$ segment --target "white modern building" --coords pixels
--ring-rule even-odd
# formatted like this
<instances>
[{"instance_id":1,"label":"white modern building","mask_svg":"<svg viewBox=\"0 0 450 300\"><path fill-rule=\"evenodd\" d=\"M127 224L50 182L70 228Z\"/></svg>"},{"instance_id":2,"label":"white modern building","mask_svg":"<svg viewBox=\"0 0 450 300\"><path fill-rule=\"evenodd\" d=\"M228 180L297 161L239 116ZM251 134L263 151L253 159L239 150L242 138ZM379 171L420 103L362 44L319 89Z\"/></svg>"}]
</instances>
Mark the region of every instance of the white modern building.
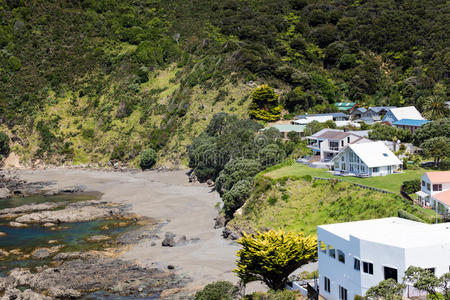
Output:
<instances>
[{"instance_id":1,"label":"white modern building","mask_svg":"<svg viewBox=\"0 0 450 300\"><path fill-rule=\"evenodd\" d=\"M405 271L409 266L415 266L427 269L434 272L437 277L449 272L450 262L450 223L436 224L425 224L394 217L396 218L387 218L318 226L317 233L319 243L318 248L319 280L320 286L319 291L321 296L328 300L351 300L357 295L364 296L368 289L376 285L381 281L390 278L402 283ZM404 296L409 297L414 289L410 287L405 289Z\"/></svg>"},{"instance_id":2,"label":"white modern building","mask_svg":"<svg viewBox=\"0 0 450 300\"><path fill-rule=\"evenodd\" d=\"M415 192L418 196L418 200L422 203L423 206L430 206L436 209L436 205L441 199L441 206L449 206L450 204L446 204L444 200L447 194L437 195L446 191L450 190L450 171L438 171L434 172L428 172L424 173L421 179L421 191ZM433 196L437 196L437 199Z\"/></svg>"},{"instance_id":3,"label":"white modern building","mask_svg":"<svg viewBox=\"0 0 450 300\"><path fill-rule=\"evenodd\" d=\"M323 123L328 121L332 121L336 122L341 121L348 121L350 117L350 116L344 113L340 112L336 113L331 113L315 114L311 114L299 115L295 117L294 124L303 125L305 125L314 121L316 121L320 123Z\"/></svg>"},{"instance_id":4,"label":"white modern building","mask_svg":"<svg viewBox=\"0 0 450 300\"><path fill-rule=\"evenodd\" d=\"M383 142L379 141L377 142L359 143L349 144L333 158L331 162L335 172L339 174L364 177L377 176L382 176L392 174L400 170L402 163L388 148Z\"/></svg>"}]
</instances>

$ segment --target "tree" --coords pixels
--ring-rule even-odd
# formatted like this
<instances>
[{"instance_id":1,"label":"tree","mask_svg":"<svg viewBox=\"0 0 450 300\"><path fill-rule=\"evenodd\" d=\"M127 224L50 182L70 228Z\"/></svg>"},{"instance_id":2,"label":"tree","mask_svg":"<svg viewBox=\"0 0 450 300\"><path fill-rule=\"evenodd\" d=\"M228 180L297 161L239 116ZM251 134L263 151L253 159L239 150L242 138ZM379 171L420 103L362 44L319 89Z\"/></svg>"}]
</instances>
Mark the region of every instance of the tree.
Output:
<instances>
[{"instance_id":1,"label":"tree","mask_svg":"<svg viewBox=\"0 0 450 300\"><path fill-rule=\"evenodd\" d=\"M224 206L223 208L226 218L231 219L233 216L234 212L238 209L243 205L250 195L252 187L250 180L241 180L234 184L230 191L227 191L223 196L223 200Z\"/></svg>"},{"instance_id":2,"label":"tree","mask_svg":"<svg viewBox=\"0 0 450 300\"><path fill-rule=\"evenodd\" d=\"M406 181L403 182L403 191L409 194L415 193L421 189L421 180L417 178L412 180Z\"/></svg>"},{"instance_id":3,"label":"tree","mask_svg":"<svg viewBox=\"0 0 450 300\"><path fill-rule=\"evenodd\" d=\"M261 164L257 161L252 159L239 158L228 161L224 168L220 173L219 177L217 178L215 187L218 192L222 195L226 192L231 190L234 184L242 180L251 180L257 173L261 171Z\"/></svg>"},{"instance_id":4,"label":"tree","mask_svg":"<svg viewBox=\"0 0 450 300\"><path fill-rule=\"evenodd\" d=\"M437 121L430 122L424 125L415 131L414 135L414 139L413 141L414 145L419 146L425 141L431 138L436 137L442 136L450 138L450 118L444 118Z\"/></svg>"},{"instance_id":5,"label":"tree","mask_svg":"<svg viewBox=\"0 0 450 300\"><path fill-rule=\"evenodd\" d=\"M0 132L0 159L9 155L10 151L10 145L9 147L10 140L9 136L5 133L4 132Z\"/></svg>"},{"instance_id":6,"label":"tree","mask_svg":"<svg viewBox=\"0 0 450 300\"><path fill-rule=\"evenodd\" d=\"M450 157L450 138L440 136L442 137L435 137L427 140L421 144L421 147L426 157L433 157L434 159L435 166L439 166L440 162L443 158L447 158Z\"/></svg>"},{"instance_id":7,"label":"tree","mask_svg":"<svg viewBox=\"0 0 450 300\"><path fill-rule=\"evenodd\" d=\"M207 285L200 291L196 292L194 299L197 300L230 300L235 298L239 291L237 287L228 281L217 281Z\"/></svg>"},{"instance_id":8,"label":"tree","mask_svg":"<svg viewBox=\"0 0 450 300\"><path fill-rule=\"evenodd\" d=\"M267 85L261 85L254 90L252 94L252 102L250 106L250 116L256 119L267 121L275 121L280 119L281 106L279 104L278 95L274 91L274 90Z\"/></svg>"},{"instance_id":9,"label":"tree","mask_svg":"<svg viewBox=\"0 0 450 300\"><path fill-rule=\"evenodd\" d=\"M446 101L444 97L436 95L433 95L426 98L425 98L422 109L423 109L423 113L424 117L425 117L432 120L438 120L449 116L449 111L450 111L446 103Z\"/></svg>"},{"instance_id":10,"label":"tree","mask_svg":"<svg viewBox=\"0 0 450 300\"><path fill-rule=\"evenodd\" d=\"M421 267L410 266L405 272L404 282L405 281L413 284L414 288L419 290L424 291L433 296L433 299L442 299L442 297L439 297L439 291L441 291L443 296L445 300L450 300L450 273L444 273L441 277L437 277L431 272L425 269L419 268Z\"/></svg>"},{"instance_id":11,"label":"tree","mask_svg":"<svg viewBox=\"0 0 450 300\"><path fill-rule=\"evenodd\" d=\"M410 142L412 139L412 135L410 131L386 125L379 123L377 123L373 125L372 130L369 134L369 138L371 139L378 140L395 141L399 140L402 142Z\"/></svg>"},{"instance_id":12,"label":"tree","mask_svg":"<svg viewBox=\"0 0 450 300\"><path fill-rule=\"evenodd\" d=\"M286 156L286 154L284 150L280 145L276 144L268 144L258 152L258 157L263 169L274 165L281 162Z\"/></svg>"},{"instance_id":13,"label":"tree","mask_svg":"<svg viewBox=\"0 0 450 300\"><path fill-rule=\"evenodd\" d=\"M373 298L379 298L387 300L402 299L402 294L405 287L405 285L403 284L398 283L393 279L389 279L381 281L378 285L370 288L369 289L366 293L366 297Z\"/></svg>"},{"instance_id":14,"label":"tree","mask_svg":"<svg viewBox=\"0 0 450 300\"><path fill-rule=\"evenodd\" d=\"M140 157L140 166L143 170L148 169L154 166L157 160L157 155L156 151L151 148L149 148L141 152Z\"/></svg>"},{"instance_id":15,"label":"tree","mask_svg":"<svg viewBox=\"0 0 450 300\"><path fill-rule=\"evenodd\" d=\"M303 265L317 258L317 241L315 237L311 236L306 236L302 233L287 232L270 230L266 232L253 234L245 234L238 242L242 247L237 253L238 258L237 263L237 267L234 271L239 277L244 285L253 281L263 281L270 289L277 290L283 289L288 280L288 276L294 271Z\"/></svg>"}]
</instances>

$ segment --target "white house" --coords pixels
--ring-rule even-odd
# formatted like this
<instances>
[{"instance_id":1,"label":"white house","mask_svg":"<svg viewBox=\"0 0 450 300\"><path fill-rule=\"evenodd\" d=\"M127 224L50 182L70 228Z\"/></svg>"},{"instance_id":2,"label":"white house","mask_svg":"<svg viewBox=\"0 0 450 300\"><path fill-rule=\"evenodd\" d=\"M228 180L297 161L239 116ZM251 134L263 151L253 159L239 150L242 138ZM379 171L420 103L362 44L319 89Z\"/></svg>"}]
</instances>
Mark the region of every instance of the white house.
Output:
<instances>
[{"instance_id":1,"label":"white house","mask_svg":"<svg viewBox=\"0 0 450 300\"><path fill-rule=\"evenodd\" d=\"M437 171L435 172L428 172L424 173L421 179L421 191L415 193L418 195L418 200L425 206L431 206L436 210L435 204L437 203L433 200L433 196L440 193L445 191L450 190L450 171ZM442 206L444 203L441 203Z\"/></svg>"},{"instance_id":2,"label":"white house","mask_svg":"<svg viewBox=\"0 0 450 300\"><path fill-rule=\"evenodd\" d=\"M342 130L332 129L323 129L318 132L305 138L309 141L307 147L313 150L316 155L320 155L321 161L325 162L329 161L343 149L347 145L352 143L365 142L371 141L364 136L368 131L363 131L362 135L358 135L358 131L346 132Z\"/></svg>"},{"instance_id":3,"label":"white house","mask_svg":"<svg viewBox=\"0 0 450 300\"><path fill-rule=\"evenodd\" d=\"M402 283L405 271L410 265L428 269L438 276L449 272L450 260L450 223L438 224L425 224L395 217L318 226L317 231L318 243L319 285L319 294L327 300L351 300L357 295L364 296L369 288L377 285L380 281L390 278ZM404 292L405 297L412 297L413 287L408 287Z\"/></svg>"},{"instance_id":4,"label":"white house","mask_svg":"<svg viewBox=\"0 0 450 300\"><path fill-rule=\"evenodd\" d=\"M350 144L340 151L332 160L332 165L334 166L334 170L342 174L346 174L363 177L374 176L381 176L391 174L399 170L402 163L388 148L383 142L380 141L374 142Z\"/></svg>"},{"instance_id":5,"label":"white house","mask_svg":"<svg viewBox=\"0 0 450 300\"><path fill-rule=\"evenodd\" d=\"M384 116L382 120L382 122L387 122L391 124L392 124L397 121L404 119L417 120L425 120L417 109L413 106L407 106L409 107L390 108Z\"/></svg>"},{"instance_id":6,"label":"white house","mask_svg":"<svg viewBox=\"0 0 450 300\"><path fill-rule=\"evenodd\" d=\"M340 112L336 113L332 113L314 114L299 115L295 117L294 124L303 125L305 125L313 121L316 121L320 123L323 123L327 121L344 121L349 120L350 116L344 113Z\"/></svg>"}]
</instances>

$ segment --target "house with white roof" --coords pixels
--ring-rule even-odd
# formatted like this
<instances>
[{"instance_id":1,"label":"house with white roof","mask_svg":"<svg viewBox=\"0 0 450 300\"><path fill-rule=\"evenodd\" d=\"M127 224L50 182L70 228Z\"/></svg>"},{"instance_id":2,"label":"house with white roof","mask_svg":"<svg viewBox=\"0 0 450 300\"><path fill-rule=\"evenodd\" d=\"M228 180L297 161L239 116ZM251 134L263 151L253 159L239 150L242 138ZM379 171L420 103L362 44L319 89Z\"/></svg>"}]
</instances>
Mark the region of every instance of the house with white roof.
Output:
<instances>
[{"instance_id":1,"label":"house with white roof","mask_svg":"<svg viewBox=\"0 0 450 300\"><path fill-rule=\"evenodd\" d=\"M404 119L417 120L425 120L417 109L413 106L407 106L409 107L390 108L384 116L382 120L382 122L386 122L392 124L397 121Z\"/></svg>"},{"instance_id":2,"label":"house with white roof","mask_svg":"<svg viewBox=\"0 0 450 300\"><path fill-rule=\"evenodd\" d=\"M319 281L319 292L322 297L328 300L351 300L357 295L364 296L369 288L375 286L382 281L391 278L398 282L403 282L403 278L408 267L415 266L430 270L438 277L449 271L450 261L450 223L436 224L425 224L395 217L335 224L323 225L317 227L318 247ZM417 290L407 284L403 297L417 296Z\"/></svg>"},{"instance_id":3,"label":"house with white roof","mask_svg":"<svg viewBox=\"0 0 450 300\"><path fill-rule=\"evenodd\" d=\"M430 206L443 214L447 213L450 206L450 187L450 171L437 171L435 172L428 172L424 173L421 179L421 190L417 192L419 202L421 202L423 206Z\"/></svg>"},{"instance_id":4,"label":"house with white roof","mask_svg":"<svg viewBox=\"0 0 450 300\"><path fill-rule=\"evenodd\" d=\"M274 128L278 130L282 135L284 139L288 139L288 133L290 132L294 132L300 137L304 136L305 125L282 124L281 124L275 124L264 128L260 130L261 132L267 130L271 128Z\"/></svg>"},{"instance_id":5,"label":"house with white roof","mask_svg":"<svg viewBox=\"0 0 450 300\"><path fill-rule=\"evenodd\" d=\"M312 121L316 121L320 123L323 123L327 121L344 121L349 120L350 116L342 112L338 112L336 113L311 114L299 115L295 117L294 124L303 125L305 125L312 122Z\"/></svg>"},{"instance_id":6,"label":"house with white roof","mask_svg":"<svg viewBox=\"0 0 450 300\"><path fill-rule=\"evenodd\" d=\"M367 137L369 132L365 131L361 131L358 135L358 131L347 131L335 129L323 129L318 132L310 136L306 137L308 143L307 147L313 150L315 155L320 155L320 159L323 163L329 161L336 155L346 146L353 143L361 143L370 141Z\"/></svg>"},{"instance_id":7,"label":"house with white roof","mask_svg":"<svg viewBox=\"0 0 450 300\"><path fill-rule=\"evenodd\" d=\"M392 174L400 170L402 163L395 154L391 152L383 142L379 141L378 142L358 143L349 144L333 158L331 162L335 172L338 174L358 176L362 177L381 176Z\"/></svg>"}]
</instances>

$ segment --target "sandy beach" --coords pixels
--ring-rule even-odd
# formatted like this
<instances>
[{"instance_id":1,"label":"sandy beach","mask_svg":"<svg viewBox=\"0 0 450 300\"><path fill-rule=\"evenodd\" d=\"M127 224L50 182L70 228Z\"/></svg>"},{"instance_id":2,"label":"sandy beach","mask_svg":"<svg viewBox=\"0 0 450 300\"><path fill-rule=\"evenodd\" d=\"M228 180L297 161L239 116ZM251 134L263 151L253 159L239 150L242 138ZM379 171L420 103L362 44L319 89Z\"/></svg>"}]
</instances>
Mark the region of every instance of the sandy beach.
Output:
<instances>
[{"instance_id":1,"label":"sandy beach","mask_svg":"<svg viewBox=\"0 0 450 300\"><path fill-rule=\"evenodd\" d=\"M239 246L234 242L221 238L221 229L213 229L214 219L217 215L216 204L221 201L219 195L208 186L196 183L189 183L186 171L175 171L165 172L149 171L145 172L135 171L117 172L61 168L38 170L17 170L13 173L26 181L53 181L51 188L60 189L77 185L85 185L88 191L97 191L103 193L102 199L119 203L132 204L132 211L140 215L167 221L158 234L162 239L155 241L157 245L151 246L151 242L143 242L132 247L122 258L133 260L145 265L156 265L166 269L169 264L174 266L177 273L189 275L193 279L188 287L194 289L216 280L228 280L237 283L237 277L231 272L235 266L235 254ZM161 242L166 232L171 232L176 235L175 240L185 235L187 239L199 239L198 241L175 247L162 247Z\"/></svg>"}]
</instances>

